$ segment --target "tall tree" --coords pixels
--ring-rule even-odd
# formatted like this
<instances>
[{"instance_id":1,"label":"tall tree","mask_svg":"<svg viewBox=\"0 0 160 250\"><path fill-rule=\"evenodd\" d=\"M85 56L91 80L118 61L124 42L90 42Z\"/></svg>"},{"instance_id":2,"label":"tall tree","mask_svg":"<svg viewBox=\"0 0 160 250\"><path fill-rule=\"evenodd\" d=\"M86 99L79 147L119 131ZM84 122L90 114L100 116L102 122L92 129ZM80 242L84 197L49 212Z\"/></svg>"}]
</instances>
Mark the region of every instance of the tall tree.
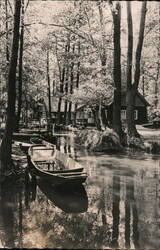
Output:
<instances>
[{"instance_id":1,"label":"tall tree","mask_svg":"<svg viewBox=\"0 0 160 250\"><path fill-rule=\"evenodd\" d=\"M11 162L12 142L12 137L15 124L15 110L16 90L16 71L18 55L19 43L19 30L20 22L21 4L21 0L16 0L15 3L14 25L13 32L13 37L11 54L9 70L8 77L8 93L7 110L7 114L6 125L1 145L0 152L0 158L3 164L4 168L1 168L3 172L5 167L5 169L11 170Z\"/></svg>"},{"instance_id":2,"label":"tall tree","mask_svg":"<svg viewBox=\"0 0 160 250\"><path fill-rule=\"evenodd\" d=\"M111 0L110 2L111 10L113 18L114 30L113 40L114 46L114 61L113 74L115 89L114 93L113 112L113 129L119 136L121 140L123 136L122 130L121 115L121 6L118 0L115 4L115 8L113 5Z\"/></svg>"},{"instance_id":3,"label":"tall tree","mask_svg":"<svg viewBox=\"0 0 160 250\"><path fill-rule=\"evenodd\" d=\"M77 90L79 88L80 76L80 49L81 49L80 45L81 47L80 40L79 38L78 45L78 49L77 47L78 53L77 54L78 60L77 65L76 80L76 86L75 86ZM76 125L77 110L78 105L77 101L75 104L74 117L74 125Z\"/></svg>"},{"instance_id":4,"label":"tall tree","mask_svg":"<svg viewBox=\"0 0 160 250\"><path fill-rule=\"evenodd\" d=\"M50 74L49 59L49 47L47 47L47 52L46 65L47 81L47 83L48 87L47 85L48 94L47 92L48 96L48 120L47 118L48 122L48 131L50 134L51 130L51 117L52 119L51 110L51 89L50 78Z\"/></svg>"},{"instance_id":5,"label":"tall tree","mask_svg":"<svg viewBox=\"0 0 160 250\"><path fill-rule=\"evenodd\" d=\"M65 83L65 92L66 96L68 94L69 86L69 63L70 65L69 60L70 44L70 34L69 34L67 42L67 49L66 53L67 52L65 56L66 58L66 68ZM66 125L68 124L68 118L67 114L68 110L68 102L69 101L65 100L64 113L63 124Z\"/></svg>"},{"instance_id":6,"label":"tall tree","mask_svg":"<svg viewBox=\"0 0 160 250\"><path fill-rule=\"evenodd\" d=\"M61 112L62 100L62 96L64 92L64 85L66 70L66 62L63 62L63 65L62 70L59 64L59 69L60 87L60 95L58 103L57 118L57 124L61 124L62 122ZM67 51L67 46L65 46L65 54ZM59 60L57 56L57 58L58 64L59 62Z\"/></svg>"},{"instance_id":7,"label":"tall tree","mask_svg":"<svg viewBox=\"0 0 160 250\"><path fill-rule=\"evenodd\" d=\"M22 103L22 93L23 77L23 51L24 47L23 49L24 41L24 0L22 0L22 8L21 23L20 36L20 40L19 57L19 62L18 66L19 70L18 69L19 74L18 81L18 108L16 118L16 125L15 129L18 133L19 129L19 126L21 113Z\"/></svg>"},{"instance_id":8,"label":"tall tree","mask_svg":"<svg viewBox=\"0 0 160 250\"><path fill-rule=\"evenodd\" d=\"M8 21L9 17L8 8L8 2L9 1L5 0L5 7L6 21L6 60L8 64L9 62L9 41L8 32L9 30L8 23L9 19Z\"/></svg>"},{"instance_id":9,"label":"tall tree","mask_svg":"<svg viewBox=\"0 0 160 250\"><path fill-rule=\"evenodd\" d=\"M73 94L73 88L74 84L73 86L74 82L74 62L73 58L71 62L70 73L70 94ZM72 106L72 102L69 102L68 117L68 124L71 124L71 120L72 116L71 118ZM75 48L75 44L73 44L73 46L72 51L74 57Z\"/></svg>"},{"instance_id":10,"label":"tall tree","mask_svg":"<svg viewBox=\"0 0 160 250\"><path fill-rule=\"evenodd\" d=\"M133 45L133 34L132 19L131 6L131 2L127 1L127 12L128 32L128 42L127 63L127 90L126 103L127 107L126 112L127 125L128 143L130 143L130 138L135 137L139 137L139 135L136 129L134 118L134 114L135 100L136 92L138 88L140 76L140 66L142 49L143 45L144 36L145 24L146 14L147 0L142 3L141 11L140 26L139 31L138 42L136 50L135 61L135 66L134 79L132 84L132 65Z\"/></svg>"}]
</instances>

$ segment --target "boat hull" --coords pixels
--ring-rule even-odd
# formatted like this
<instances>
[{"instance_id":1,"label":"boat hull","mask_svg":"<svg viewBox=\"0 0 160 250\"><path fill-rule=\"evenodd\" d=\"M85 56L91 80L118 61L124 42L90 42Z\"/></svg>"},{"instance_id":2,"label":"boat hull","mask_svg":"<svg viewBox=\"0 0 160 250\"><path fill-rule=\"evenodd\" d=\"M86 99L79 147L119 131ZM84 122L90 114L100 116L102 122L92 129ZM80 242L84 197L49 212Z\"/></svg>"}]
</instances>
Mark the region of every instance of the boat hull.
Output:
<instances>
[{"instance_id":1,"label":"boat hull","mask_svg":"<svg viewBox=\"0 0 160 250\"><path fill-rule=\"evenodd\" d=\"M41 149L41 147L39 146L34 145L29 149L28 158L28 162L29 170L31 174L48 182L55 186L62 185L64 184L68 186L76 186L81 184L85 182L87 178L87 173L83 172L83 168L78 162L78 167L69 169L69 168L61 170L51 170L53 171L48 170L44 170L40 169L37 163L42 161L35 161L32 156L32 154L33 148L40 147L40 151ZM43 144L42 149L44 148L44 145ZM72 167L73 163L73 161L71 165ZM47 147L45 148L46 150L47 148ZM72 161L74 160L72 159L71 159Z\"/></svg>"}]
</instances>

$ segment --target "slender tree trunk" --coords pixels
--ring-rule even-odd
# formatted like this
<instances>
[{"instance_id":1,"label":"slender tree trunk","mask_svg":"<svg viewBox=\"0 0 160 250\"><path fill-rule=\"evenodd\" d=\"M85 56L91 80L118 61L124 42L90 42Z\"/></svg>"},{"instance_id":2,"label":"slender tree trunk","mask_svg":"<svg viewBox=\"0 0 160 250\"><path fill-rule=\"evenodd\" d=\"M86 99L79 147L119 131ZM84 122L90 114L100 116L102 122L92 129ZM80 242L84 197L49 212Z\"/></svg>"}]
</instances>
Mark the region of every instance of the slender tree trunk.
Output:
<instances>
[{"instance_id":1,"label":"slender tree trunk","mask_svg":"<svg viewBox=\"0 0 160 250\"><path fill-rule=\"evenodd\" d=\"M157 54L158 58L157 63L157 71L155 85L155 107L158 108L158 104L160 104L159 95L160 95L159 90L160 92L160 83L159 79L160 71L160 2L158 7L159 9L159 18L158 22L159 26L158 32L159 31L158 35L158 39Z\"/></svg>"},{"instance_id":2,"label":"slender tree trunk","mask_svg":"<svg viewBox=\"0 0 160 250\"><path fill-rule=\"evenodd\" d=\"M145 80L144 73L145 75L144 67L143 65L142 70L142 75L143 73L142 78L142 89L143 97L145 97Z\"/></svg>"},{"instance_id":3,"label":"slender tree trunk","mask_svg":"<svg viewBox=\"0 0 160 250\"><path fill-rule=\"evenodd\" d=\"M64 83L66 71L66 67L65 69L66 66L64 61L62 72L60 76L60 93L63 94L64 90ZM57 117L57 124L58 124L62 123L61 116L61 110L62 98L60 95L58 104ZM65 54L67 51L67 46L65 46Z\"/></svg>"},{"instance_id":4,"label":"slender tree trunk","mask_svg":"<svg viewBox=\"0 0 160 250\"><path fill-rule=\"evenodd\" d=\"M134 117L135 101L136 93L138 88L140 76L140 65L141 55L144 37L145 22L147 2L145 0L142 4L140 25L138 41L136 52L135 61L135 66L134 81L132 85L132 63L133 43L133 34L132 19L131 8L131 4L128 0L127 3L127 11L128 31L128 42L127 63L127 89L126 102L127 108L126 108L127 128L127 133L129 137L129 138L136 137L140 137L136 129Z\"/></svg>"},{"instance_id":5,"label":"slender tree trunk","mask_svg":"<svg viewBox=\"0 0 160 250\"><path fill-rule=\"evenodd\" d=\"M140 69L141 55L143 46L144 34L145 27L145 23L147 8L147 1L143 1L142 3L141 12L141 16L139 32L138 42L136 52L135 63L135 67L134 82L135 88L138 89L139 82L140 76Z\"/></svg>"},{"instance_id":6,"label":"slender tree trunk","mask_svg":"<svg viewBox=\"0 0 160 250\"><path fill-rule=\"evenodd\" d=\"M68 109L68 102L66 99L65 101L64 116L64 120L63 121L64 125L67 125L68 123L67 115ZM65 86L65 93L68 94L68 86L69 72L69 66L67 65L66 73Z\"/></svg>"},{"instance_id":7,"label":"slender tree trunk","mask_svg":"<svg viewBox=\"0 0 160 250\"><path fill-rule=\"evenodd\" d=\"M78 43L78 59L77 68L76 83L76 87L78 90L79 86L80 74L80 40ZM75 104L74 119L74 124L76 127L76 122L77 112L77 108L78 104L76 102Z\"/></svg>"},{"instance_id":8,"label":"slender tree trunk","mask_svg":"<svg viewBox=\"0 0 160 250\"><path fill-rule=\"evenodd\" d=\"M123 133L122 129L121 116L121 6L119 2L117 2L116 5L115 10L112 10L113 21L114 25L114 36L113 40L114 44L114 65L113 74L115 86L114 96L113 109L113 128L115 132L119 135L121 141L122 141Z\"/></svg>"},{"instance_id":9,"label":"slender tree trunk","mask_svg":"<svg viewBox=\"0 0 160 250\"><path fill-rule=\"evenodd\" d=\"M131 4L129 1L125 4L127 4L127 12L128 30L128 42L127 61L127 85L126 104L126 112L127 130L127 134L132 137L132 133L135 134L136 128L135 129L134 116L135 97L136 90L133 88L132 83L132 69L133 51L133 28L132 17L131 8Z\"/></svg>"},{"instance_id":10,"label":"slender tree trunk","mask_svg":"<svg viewBox=\"0 0 160 250\"><path fill-rule=\"evenodd\" d=\"M70 79L70 94L73 94L73 88L74 74L74 61L72 60L71 64ZM69 102L68 118L68 123L71 124L71 120L72 106L72 102ZM73 51L72 49L73 53L74 54L75 49L75 45L73 45Z\"/></svg>"},{"instance_id":11,"label":"slender tree trunk","mask_svg":"<svg viewBox=\"0 0 160 250\"><path fill-rule=\"evenodd\" d=\"M9 43L8 30L9 30L8 27L8 17L9 19L8 10L8 4L7 0L5 0L5 6L6 20L6 60L8 64L9 62Z\"/></svg>"},{"instance_id":12,"label":"slender tree trunk","mask_svg":"<svg viewBox=\"0 0 160 250\"><path fill-rule=\"evenodd\" d=\"M14 27L13 32L13 39L12 46L11 57L8 76L8 93L7 112L7 116L6 125L1 145L0 152L0 158L4 165L6 169L11 169L11 162L12 142L12 137L15 124L15 110L16 90L16 71L18 55L19 43L19 34L20 18L21 4L21 0L16 0L15 3Z\"/></svg>"},{"instance_id":13,"label":"slender tree trunk","mask_svg":"<svg viewBox=\"0 0 160 250\"><path fill-rule=\"evenodd\" d=\"M102 119L102 109L101 98L100 96L99 104L98 117L99 122L99 126L100 130L103 130L104 127Z\"/></svg>"},{"instance_id":14,"label":"slender tree trunk","mask_svg":"<svg viewBox=\"0 0 160 250\"><path fill-rule=\"evenodd\" d=\"M47 62L46 66L48 67L46 67L47 73L47 81L48 85L47 89L48 91L48 120L47 118L48 124L48 129L47 129L50 134L52 132L51 123L52 116L51 113L51 91L50 80L50 76L49 61L49 49L47 49Z\"/></svg>"},{"instance_id":15,"label":"slender tree trunk","mask_svg":"<svg viewBox=\"0 0 160 250\"><path fill-rule=\"evenodd\" d=\"M106 65L107 59L106 46L107 40L106 42L105 29L104 19L102 5L101 7L102 2L98 1L97 3L99 12L100 22L101 28L102 44L102 52L100 56L101 60L102 70L102 76L105 80L106 76Z\"/></svg>"},{"instance_id":16,"label":"slender tree trunk","mask_svg":"<svg viewBox=\"0 0 160 250\"><path fill-rule=\"evenodd\" d=\"M102 69L102 78L103 82L107 84L106 81L106 69L107 57L106 46L107 44L105 30L105 25L103 12L102 5L101 7L102 2L97 2L99 13L101 29L102 43L102 51L100 57ZM101 109L101 122L102 126L106 127L107 125L108 127L108 121L105 115L105 113L103 113L103 119L102 116L102 106Z\"/></svg>"},{"instance_id":17,"label":"slender tree trunk","mask_svg":"<svg viewBox=\"0 0 160 250\"><path fill-rule=\"evenodd\" d=\"M19 126L21 113L22 103L22 93L23 77L23 51L24 35L24 19L23 21L24 15L24 0L22 0L22 17L20 36L20 47L19 51L20 49L19 56L19 73L18 90L18 109L16 119L16 126L15 131L19 132Z\"/></svg>"},{"instance_id":18,"label":"slender tree trunk","mask_svg":"<svg viewBox=\"0 0 160 250\"><path fill-rule=\"evenodd\" d=\"M94 117L95 124L98 130L101 131L102 129L101 121L100 118L99 109L95 108L96 109L92 108L92 112Z\"/></svg>"},{"instance_id":19,"label":"slender tree trunk","mask_svg":"<svg viewBox=\"0 0 160 250\"><path fill-rule=\"evenodd\" d=\"M28 127L28 105L27 94L25 91L25 127Z\"/></svg>"},{"instance_id":20,"label":"slender tree trunk","mask_svg":"<svg viewBox=\"0 0 160 250\"><path fill-rule=\"evenodd\" d=\"M66 52L67 52L65 56L66 56L65 60L67 65L66 66L66 70L65 85L65 91L66 95L68 94L69 84L69 71L70 63L69 59L70 45L70 34L69 32L68 38ZM65 107L64 114L64 118L63 122L65 126L66 125L68 124L68 102L69 101L65 100Z\"/></svg>"}]
</instances>

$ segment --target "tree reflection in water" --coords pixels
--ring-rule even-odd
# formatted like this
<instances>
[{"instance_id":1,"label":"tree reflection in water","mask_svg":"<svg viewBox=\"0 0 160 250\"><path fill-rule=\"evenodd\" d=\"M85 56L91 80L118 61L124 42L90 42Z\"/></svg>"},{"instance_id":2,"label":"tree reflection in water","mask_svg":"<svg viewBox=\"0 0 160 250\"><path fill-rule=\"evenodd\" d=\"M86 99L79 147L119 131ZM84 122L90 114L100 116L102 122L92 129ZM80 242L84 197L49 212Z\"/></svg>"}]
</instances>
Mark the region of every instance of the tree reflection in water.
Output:
<instances>
[{"instance_id":1,"label":"tree reflection in water","mask_svg":"<svg viewBox=\"0 0 160 250\"><path fill-rule=\"evenodd\" d=\"M135 200L134 195L134 181L133 176L130 180L129 178L129 182L126 182L126 193L125 210L125 244L126 248L130 248L131 230L131 226L132 224L133 234L133 243L135 247L135 249L139 248L139 240L138 223L138 214ZM131 211L132 213L133 220L131 223Z\"/></svg>"},{"instance_id":2,"label":"tree reflection in water","mask_svg":"<svg viewBox=\"0 0 160 250\"><path fill-rule=\"evenodd\" d=\"M120 200L120 177L118 176L113 176L113 205L112 209L113 221L113 226L112 239L111 246L115 248L119 247L118 246L118 242L119 228L120 212L119 206Z\"/></svg>"},{"instance_id":3,"label":"tree reflection in water","mask_svg":"<svg viewBox=\"0 0 160 250\"><path fill-rule=\"evenodd\" d=\"M4 247L10 248L14 248L15 247L15 243L14 224L14 208L15 196L15 192L11 189L6 187L8 186L4 185L1 185L1 203L0 207L1 209L2 223L4 231L3 230L4 236L3 241Z\"/></svg>"},{"instance_id":4,"label":"tree reflection in water","mask_svg":"<svg viewBox=\"0 0 160 250\"><path fill-rule=\"evenodd\" d=\"M123 155L113 156L107 155L101 156L100 154L88 156L86 151L82 156L85 167L89 175L87 181L82 189L84 189L80 197L73 188L71 194L64 189L60 190L42 185L34 180L27 177L24 189L20 186L18 189L1 186L0 223L1 223L0 232L0 236L3 247L36 248L40 248L91 249L138 249L143 248L158 249L158 238L156 232L158 228L159 202L159 169L154 168L156 159L143 158L141 162L142 166L135 167L139 164L140 159L137 160L137 156L131 158ZM71 149L69 146L66 152L71 153ZM77 155L80 159L81 153L79 150Z\"/></svg>"},{"instance_id":5,"label":"tree reflection in water","mask_svg":"<svg viewBox=\"0 0 160 250\"><path fill-rule=\"evenodd\" d=\"M2 236L3 235L2 239L2 243L5 248L9 248L20 247L22 246L22 190L15 187L15 185L4 183L2 183L0 188L1 192L0 193L1 199L0 208L0 212L2 220L1 221L2 225L0 226L4 229L1 232Z\"/></svg>"}]
</instances>

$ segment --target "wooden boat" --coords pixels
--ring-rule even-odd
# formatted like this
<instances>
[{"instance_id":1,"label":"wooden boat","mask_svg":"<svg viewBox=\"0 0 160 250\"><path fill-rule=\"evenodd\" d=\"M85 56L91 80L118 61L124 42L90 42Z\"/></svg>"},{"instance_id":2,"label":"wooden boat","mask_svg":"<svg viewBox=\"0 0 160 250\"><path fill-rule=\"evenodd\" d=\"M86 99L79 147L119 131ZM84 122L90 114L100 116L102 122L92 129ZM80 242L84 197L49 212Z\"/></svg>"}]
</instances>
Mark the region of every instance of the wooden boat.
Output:
<instances>
[{"instance_id":1,"label":"wooden boat","mask_svg":"<svg viewBox=\"0 0 160 250\"><path fill-rule=\"evenodd\" d=\"M38 180L37 183L38 186L41 191L47 198L49 200L56 206L66 213L82 213L87 211L88 207L88 199L86 191L83 185L82 184L77 186L73 189L68 189L62 185L57 187L53 187L48 183L42 180Z\"/></svg>"},{"instance_id":2,"label":"wooden boat","mask_svg":"<svg viewBox=\"0 0 160 250\"><path fill-rule=\"evenodd\" d=\"M83 167L77 162L76 162L71 158L57 150L56 151L56 147L52 144L45 145L41 144L43 145L34 145L29 148L28 153L28 163L31 174L35 175L50 182L54 185L60 185L64 184L73 185L77 185L82 183L86 181L87 176L87 172L81 172L83 171Z\"/></svg>"}]
</instances>

